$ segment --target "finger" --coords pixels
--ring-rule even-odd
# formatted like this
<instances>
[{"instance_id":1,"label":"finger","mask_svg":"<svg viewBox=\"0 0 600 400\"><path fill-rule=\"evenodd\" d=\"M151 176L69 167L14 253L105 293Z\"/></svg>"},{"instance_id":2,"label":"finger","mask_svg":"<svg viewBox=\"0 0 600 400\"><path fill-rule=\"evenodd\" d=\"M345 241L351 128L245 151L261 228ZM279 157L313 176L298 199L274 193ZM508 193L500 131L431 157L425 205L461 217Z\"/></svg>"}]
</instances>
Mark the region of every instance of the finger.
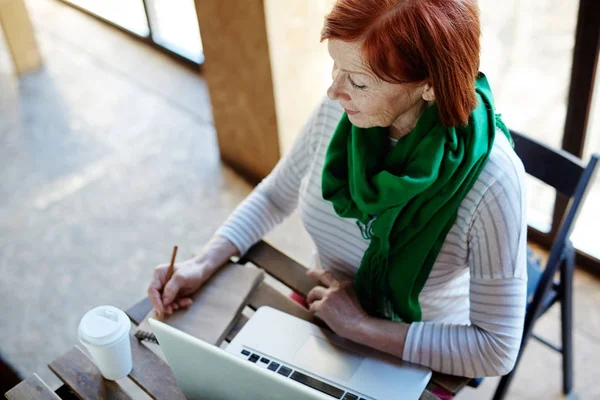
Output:
<instances>
[{"instance_id":1,"label":"finger","mask_svg":"<svg viewBox=\"0 0 600 400\"><path fill-rule=\"evenodd\" d=\"M181 308L185 308L190 306L193 302L194 301L190 298L180 298L182 299L178 299L177 302Z\"/></svg>"},{"instance_id":2,"label":"finger","mask_svg":"<svg viewBox=\"0 0 600 400\"><path fill-rule=\"evenodd\" d=\"M322 270L312 269L307 271L307 275L317 279L327 287L331 287L335 285L339 285L338 281L331 272L327 270Z\"/></svg>"},{"instance_id":3,"label":"finger","mask_svg":"<svg viewBox=\"0 0 600 400\"><path fill-rule=\"evenodd\" d=\"M314 314L318 313L321 310L324 300L317 300L310 304L309 308L309 312L313 313Z\"/></svg>"},{"instance_id":4,"label":"finger","mask_svg":"<svg viewBox=\"0 0 600 400\"><path fill-rule=\"evenodd\" d=\"M171 305L174 311L178 310L180 308L178 302L176 301L171 304Z\"/></svg>"},{"instance_id":5,"label":"finger","mask_svg":"<svg viewBox=\"0 0 600 400\"><path fill-rule=\"evenodd\" d=\"M165 314L169 314L168 315L173 313L173 309L171 305L167 305L169 306L165 306Z\"/></svg>"},{"instance_id":6,"label":"finger","mask_svg":"<svg viewBox=\"0 0 600 400\"><path fill-rule=\"evenodd\" d=\"M161 295L159 291L155 288L149 287L147 293L153 307L156 311L159 317L161 316L161 315L164 311L164 307L161 299Z\"/></svg>"},{"instance_id":7,"label":"finger","mask_svg":"<svg viewBox=\"0 0 600 400\"><path fill-rule=\"evenodd\" d=\"M320 282L328 287L339 283L337 280L330 271L326 270L312 269L307 271L307 275L319 280Z\"/></svg>"},{"instance_id":8,"label":"finger","mask_svg":"<svg viewBox=\"0 0 600 400\"><path fill-rule=\"evenodd\" d=\"M160 316L164 311L164 306L161 295L162 284L160 281L160 272L156 269L153 275L153 279L150 284L147 290L148 296L154 308Z\"/></svg>"},{"instance_id":9,"label":"finger","mask_svg":"<svg viewBox=\"0 0 600 400\"><path fill-rule=\"evenodd\" d=\"M325 288L321 286L315 286L308 294L306 300L308 304L310 304L315 301L323 299L326 296L328 289Z\"/></svg>"},{"instance_id":10,"label":"finger","mask_svg":"<svg viewBox=\"0 0 600 400\"><path fill-rule=\"evenodd\" d=\"M166 284L164 288L162 296L162 300L164 305L168 305L172 303L176 297L179 291L180 287L179 283L180 279L180 274L176 271L171 278Z\"/></svg>"},{"instance_id":11,"label":"finger","mask_svg":"<svg viewBox=\"0 0 600 400\"><path fill-rule=\"evenodd\" d=\"M158 286L159 290L163 288L166 282L166 277L168 268L168 264L160 264L154 268L153 281L152 283Z\"/></svg>"}]
</instances>

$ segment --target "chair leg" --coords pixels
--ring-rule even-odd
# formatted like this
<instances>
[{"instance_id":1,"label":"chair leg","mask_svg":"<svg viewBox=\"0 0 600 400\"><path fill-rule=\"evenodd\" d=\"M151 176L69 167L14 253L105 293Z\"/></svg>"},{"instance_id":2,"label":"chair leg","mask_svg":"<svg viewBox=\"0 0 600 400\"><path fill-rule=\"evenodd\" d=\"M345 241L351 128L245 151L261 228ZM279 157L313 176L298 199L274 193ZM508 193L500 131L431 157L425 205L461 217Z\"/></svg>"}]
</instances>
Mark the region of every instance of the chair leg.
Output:
<instances>
[{"instance_id":1,"label":"chair leg","mask_svg":"<svg viewBox=\"0 0 600 400\"><path fill-rule=\"evenodd\" d=\"M508 374L504 376L502 376L493 397L493 400L502 400L505 398L506 394L514 376L514 375L516 367L516 364L514 369Z\"/></svg>"},{"instance_id":2,"label":"chair leg","mask_svg":"<svg viewBox=\"0 0 600 400\"><path fill-rule=\"evenodd\" d=\"M562 293L561 300L561 324L562 346L563 378L563 391L565 395L568 395L572 389L573 383L573 354L572 331L573 293L573 285L574 261L574 251L570 251L562 266L560 275Z\"/></svg>"}]
</instances>

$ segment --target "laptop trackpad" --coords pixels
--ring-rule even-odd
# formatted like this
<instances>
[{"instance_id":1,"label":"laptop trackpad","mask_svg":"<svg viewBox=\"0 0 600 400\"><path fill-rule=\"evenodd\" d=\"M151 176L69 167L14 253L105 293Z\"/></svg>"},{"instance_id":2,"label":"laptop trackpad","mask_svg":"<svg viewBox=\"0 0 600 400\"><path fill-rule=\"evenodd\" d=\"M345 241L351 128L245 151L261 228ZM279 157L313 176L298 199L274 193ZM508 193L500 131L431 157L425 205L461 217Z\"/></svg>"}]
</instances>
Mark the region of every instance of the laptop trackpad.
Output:
<instances>
[{"instance_id":1,"label":"laptop trackpad","mask_svg":"<svg viewBox=\"0 0 600 400\"><path fill-rule=\"evenodd\" d=\"M342 381L348 382L357 370L364 358L364 357L356 353L335 345L328 341L311 334L308 339L295 355L293 363L297 366L317 375L338 379Z\"/></svg>"}]
</instances>

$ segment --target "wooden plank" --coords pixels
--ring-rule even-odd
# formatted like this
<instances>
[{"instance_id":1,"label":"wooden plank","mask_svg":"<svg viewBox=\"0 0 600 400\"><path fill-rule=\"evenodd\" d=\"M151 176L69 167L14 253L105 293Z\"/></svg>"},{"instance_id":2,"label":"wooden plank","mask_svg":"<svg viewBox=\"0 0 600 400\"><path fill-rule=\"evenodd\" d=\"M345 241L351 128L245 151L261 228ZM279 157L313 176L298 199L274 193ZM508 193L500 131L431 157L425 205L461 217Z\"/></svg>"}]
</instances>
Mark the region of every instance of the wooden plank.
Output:
<instances>
[{"instance_id":1,"label":"wooden plank","mask_svg":"<svg viewBox=\"0 0 600 400\"><path fill-rule=\"evenodd\" d=\"M49 364L49 368L53 372L81 399L102 399L129 400L131 398L116 382L104 379L100 372L90 359L79 350L78 348L74 347L62 356Z\"/></svg>"},{"instance_id":2,"label":"wooden plank","mask_svg":"<svg viewBox=\"0 0 600 400\"><path fill-rule=\"evenodd\" d=\"M225 340L230 343L233 339L239 332L248 321L250 319L241 313L238 319L233 327L227 335Z\"/></svg>"},{"instance_id":3,"label":"wooden plank","mask_svg":"<svg viewBox=\"0 0 600 400\"><path fill-rule=\"evenodd\" d=\"M17 74L20 75L36 70L41 64L41 58L37 44L32 24L24 0L0 0L0 25L3 29L8 46Z\"/></svg>"},{"instance_id":4,"label":"wooden plank","mask_svg":"<svg viewBox=\"0 0 600 400\"><path fill-rule=\"evenodd\" d=\"M280 158L280 154L274 94L263 0L196 0L195 2L206 61L203 67L203 75L209 88L217 137L221 156L224 161L232 166L240 173L254 182L258 182L270 172Z\"/></svg>"},{"instance_id":5,"label":"wooden plank","mask_svg":"<svg viewBox=\"0 0 600 400\"><path fill-rule=\"evenodd\" d=\"M262 306L269 306L322 327L327 328L327 327L323 321L315 317L306 309L288 297L283 294L266 282L263 281L251 298L249 304L250 308L255 310Z\"/></svg>"},{"instance_id":6,"label":"wooden plank","mask_svg":"<svg viewBox=\"0 0 600 400\"><path fill-rule=\"evenodd\" d=\"M440 400L439 397L438 397L427 390L425 390L422 395L421 394L420 400Z\"/></svg>"},{"instance_id":7,"label":"wooden plank","mask_svg":"<svg viewBox=\"0 0 600 400\"><path fill-rule=\"evenodd\" d=\"M3 358L1 352L0 355L0 394L7 392L14 387L20 383L23 379L9 362Z\"/></svg>"},{"instance_id":8,"label":"wooden plank","mask_svg":"<svg viewBox=\"0 0 600 400\"><path fill-rule=\"evenodd\" d=\"M60 399L41 379L35 372L34 374L7 392L4 396L9 400L27 400L31 399L42 400L58 400Z\"/></svg>"},{"instance_id":9,"label":"wooden plank","mask_svg":"<svg viewBox=\"0 0 600 400\"><path fill-rule=\"evenodd\" d=\"M146 297L127 310L126 313L133 322L137 325L139 325L153 308L151 303L148 297Z\"/></svg>"},{"instance_id":10,"label":"wooden plank","mask_svg":"<svg viewBox=\"0 0 600 400\"><path fill-rule=\"evenodd\" d=\"M461 377L433 372L431 382L438 387L453 395L458 394L469 382L470 378Z\"/></svg>"},{"instance_id":11,"label":"wooden plank","mask_svg":"<svg viewBox=\"0 0 600 400\"><path fill-rule=\"evenodd\" d=\"M133 335L137 328L133 326L130 335L133 363L133 369L129 376L141 389L154 399L185 400L185 397L179 387L176 379L171 369L166 362L160 358L135 338Z\"/></svg>"},{"instance_id":12,"label":"wooden plank","mask_svg":"<svg viewBox=\"0 0 600 400\"><path fill-rule=\"evenodd\" d=\"M250 262L260 267L295 291L306 296L310 290L319 284L318 281L306 275L307 268L295 261L291 258L264 241L260 241L249 250L240 262Z\"/></svg>"}]
</instances>

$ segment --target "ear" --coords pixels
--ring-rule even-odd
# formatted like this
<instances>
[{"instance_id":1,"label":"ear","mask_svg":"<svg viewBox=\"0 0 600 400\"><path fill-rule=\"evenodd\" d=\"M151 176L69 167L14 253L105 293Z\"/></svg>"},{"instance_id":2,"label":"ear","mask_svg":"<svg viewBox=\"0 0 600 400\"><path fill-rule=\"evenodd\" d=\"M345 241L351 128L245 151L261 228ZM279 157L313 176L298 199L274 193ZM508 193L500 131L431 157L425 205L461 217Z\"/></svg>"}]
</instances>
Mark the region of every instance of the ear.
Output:
<instances>
[{"instance_id":1,"label":"ear","mask_svg":"<svg viewBox=\"0 0 600 400\"><path fill-rule=\"evenodd\" d=\"M434 101L435 99L435 94L432 86L430 85L432 84L427 83L426 85L425 83L424 89L422 94L422 98L426 101Z\"/></svg>"}]
</instances>

